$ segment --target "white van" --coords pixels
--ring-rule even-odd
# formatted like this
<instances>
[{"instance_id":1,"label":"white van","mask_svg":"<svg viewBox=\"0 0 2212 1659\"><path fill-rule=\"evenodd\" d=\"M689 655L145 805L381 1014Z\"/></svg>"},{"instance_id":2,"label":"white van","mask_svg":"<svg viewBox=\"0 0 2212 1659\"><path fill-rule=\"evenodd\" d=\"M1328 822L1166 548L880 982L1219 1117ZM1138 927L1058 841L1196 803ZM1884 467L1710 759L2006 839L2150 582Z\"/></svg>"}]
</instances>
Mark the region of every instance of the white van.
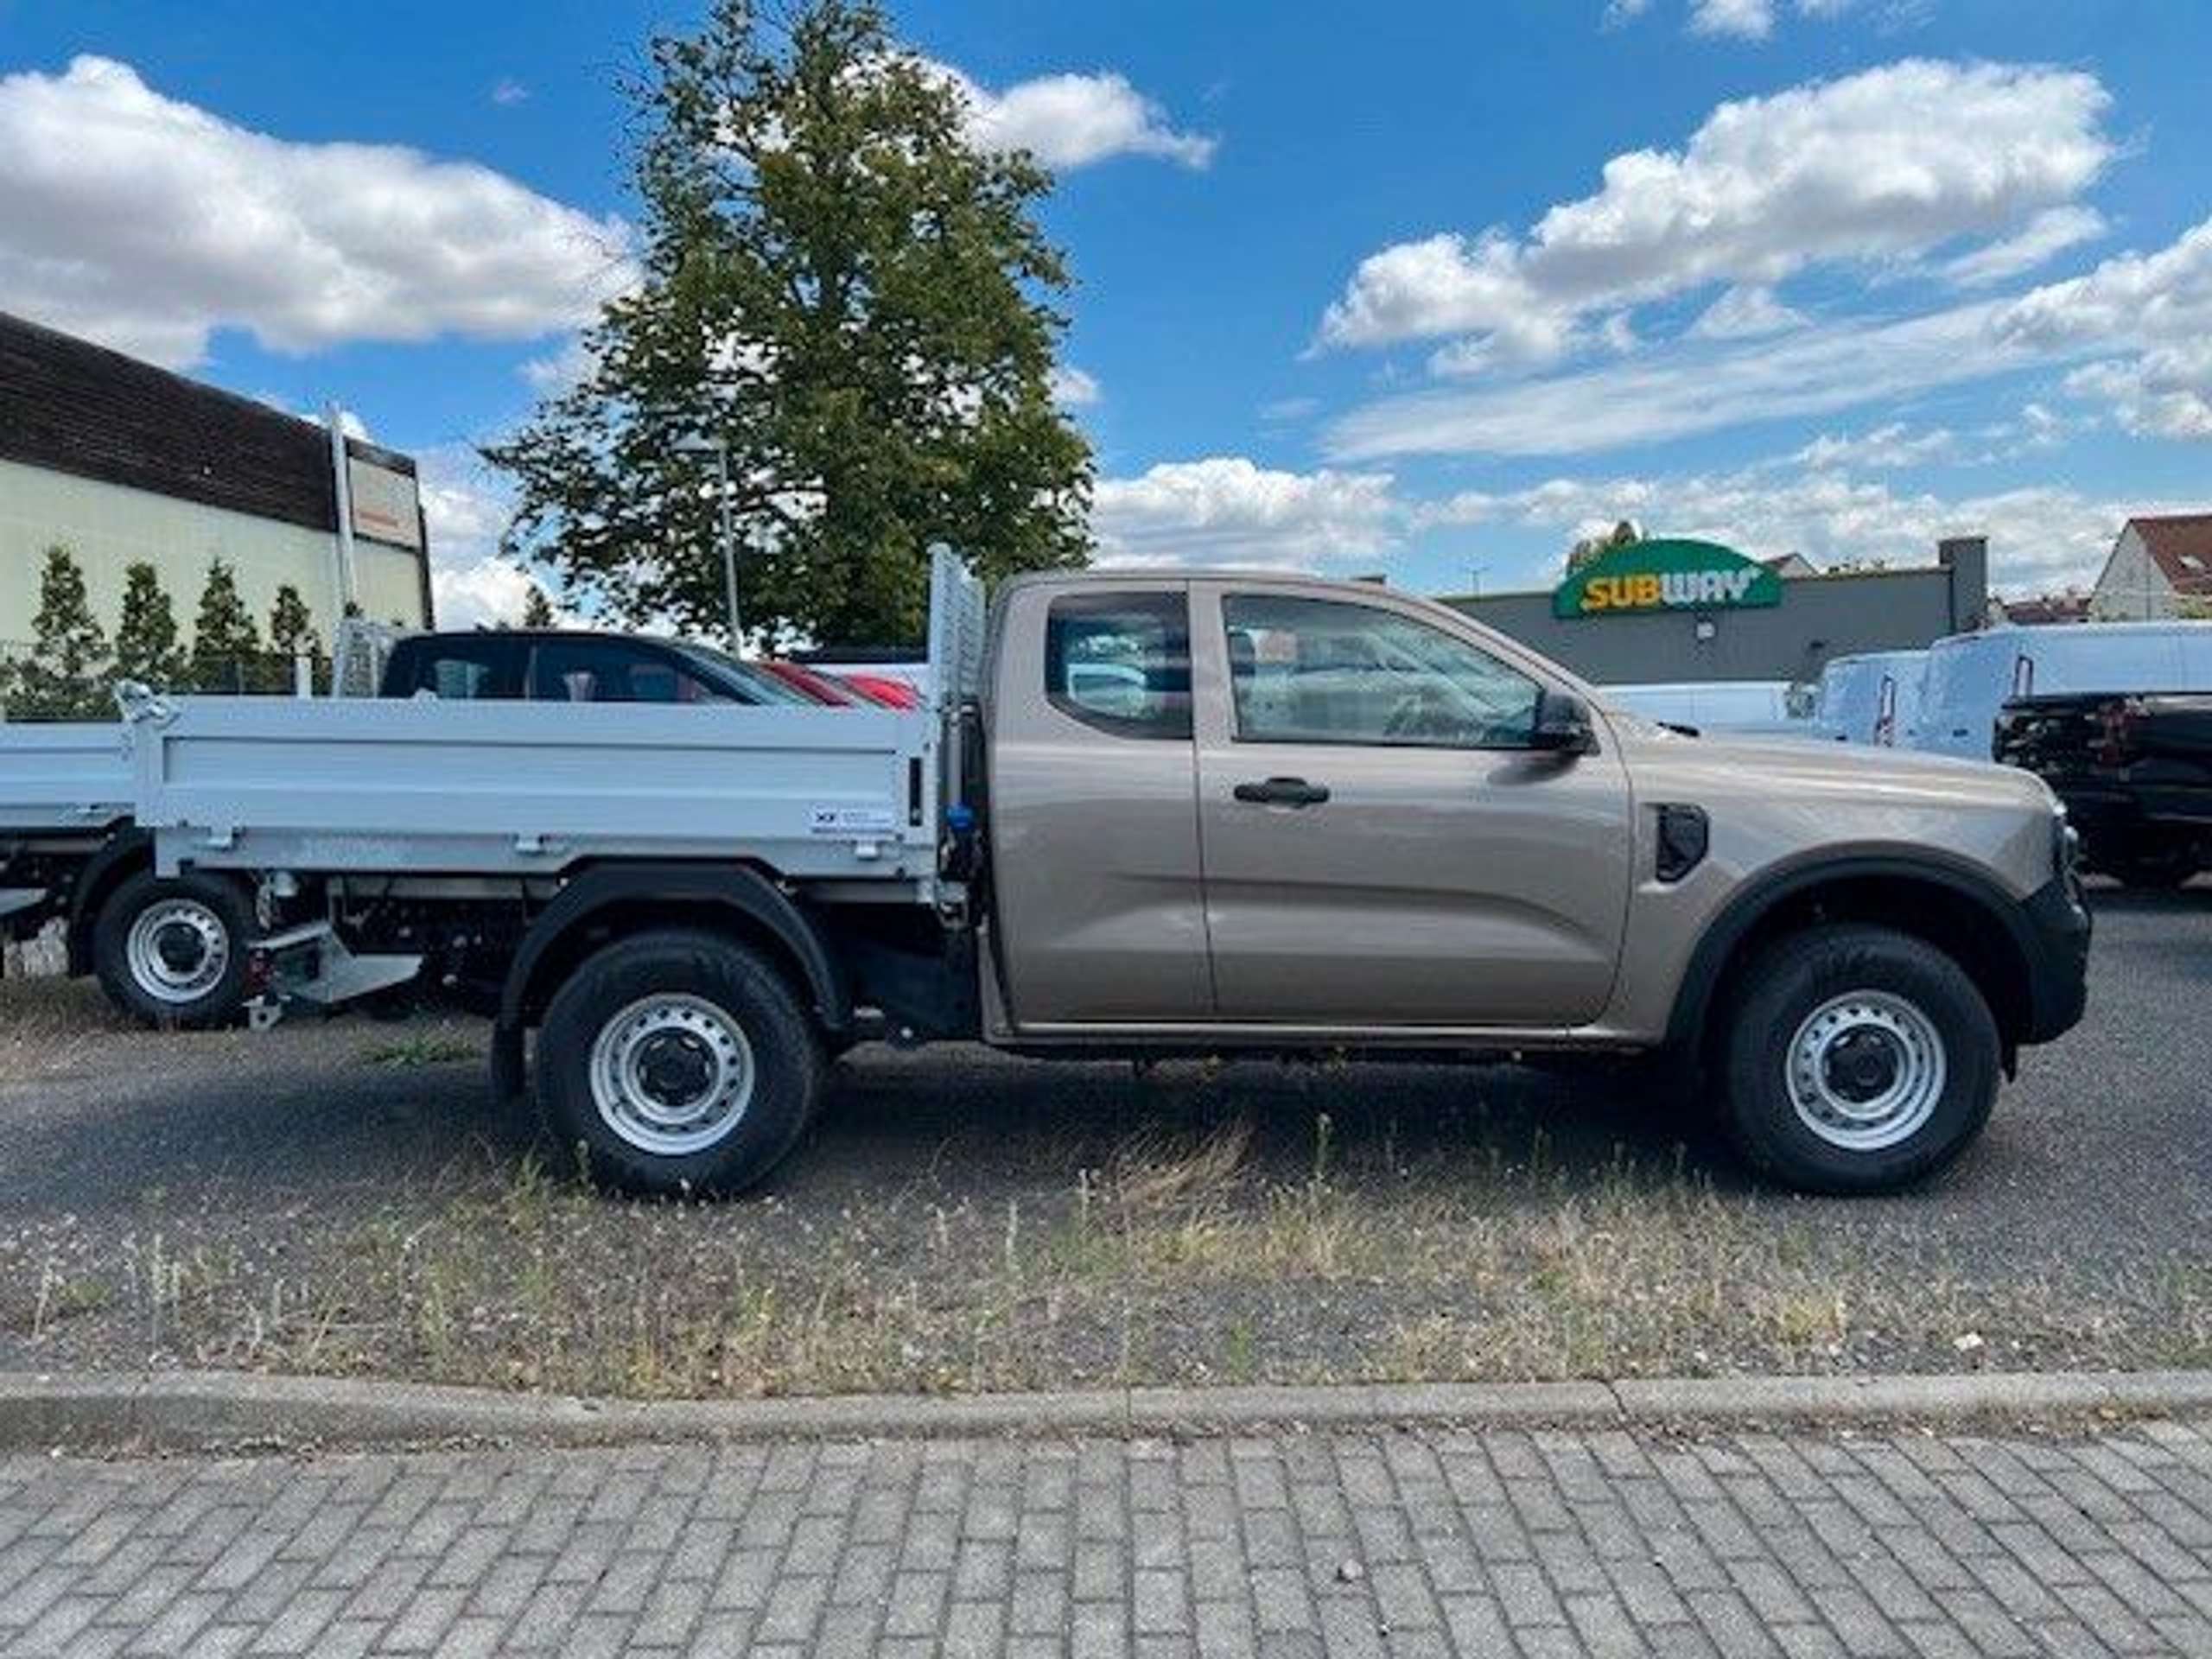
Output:
<instances>
[{"instance_id":1,"label":"white van","mask_svg":"<svg viewBox=\"0 0 2212 1659\"><path fill-rule=\"evenodd\" d=\"M1852 654L1832 658L1824 667L1817 694L1816 716L1824 735L1839 741L1886 747L1914 747L1927 651L1915 649Z\"/></svg>"},{"instance_id":2,"label":"white van","mask_svg":"<svg viewBox=\"0 0 2212 1659\"><path fill-rule=\"evenodd\" d=\"M1999 627L1938 639L1928 651L1917 734L1911 747L1984 760L1992 759L1994 721L2001 703L2012 697L2050 693L2212 690L2212 621L2149 621Z\"/></svg>"},{"instance_id":3,"label":"white van","mask_svg":"<svg viewBox=\"0 0 2212 1659\"><path fill-rule=\"evenodd\" d=\"M1702 733L1814 738L1821 735L1811 718L1799 714L1790 683L1783 681L1713 681L1618 684L1599 688L1606 703L1657 723L1694 728Z\"/></svg>"}]
</instances>

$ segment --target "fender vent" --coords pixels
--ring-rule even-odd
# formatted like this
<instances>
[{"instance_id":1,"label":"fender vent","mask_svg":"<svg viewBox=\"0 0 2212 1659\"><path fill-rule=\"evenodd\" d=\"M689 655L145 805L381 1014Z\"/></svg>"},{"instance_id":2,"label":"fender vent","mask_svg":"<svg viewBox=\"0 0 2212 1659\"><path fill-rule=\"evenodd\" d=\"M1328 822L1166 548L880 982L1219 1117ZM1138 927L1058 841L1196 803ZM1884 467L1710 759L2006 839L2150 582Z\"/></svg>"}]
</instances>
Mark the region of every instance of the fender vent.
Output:
<instances>
[{"instance_id":1,"label":"fender vent","mask_svg":"<svg viewBox=\"0 0 2212 1659\"><path fill-rule=\"evenodd\" d=\"M1671 884L1681 880L1703 861L1709 846L1709 821L1703 809L1694 804L1661 804L1657 809L1657 842L1655 874L1660 882Z\"/></svg>"}]
</instances>

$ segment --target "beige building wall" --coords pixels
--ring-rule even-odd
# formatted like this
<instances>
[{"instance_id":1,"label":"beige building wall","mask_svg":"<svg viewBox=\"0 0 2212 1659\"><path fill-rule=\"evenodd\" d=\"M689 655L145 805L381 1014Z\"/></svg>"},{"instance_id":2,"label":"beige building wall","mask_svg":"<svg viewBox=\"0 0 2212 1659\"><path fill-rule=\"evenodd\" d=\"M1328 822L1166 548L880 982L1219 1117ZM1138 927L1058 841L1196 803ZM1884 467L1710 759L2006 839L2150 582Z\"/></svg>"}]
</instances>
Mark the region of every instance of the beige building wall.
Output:
<instances>
[{"instance_id":1,"label":"beige building wall","mask_svg":"<svg viewBox=\"0 0 2212 1659\"><path fill-rule=\"evenodd\" d=\"M289 582L309 606L325 644L333 640L340 615L334 534L10 461L0 461L0 643L30 641L46 550L57 543L68 549L84 571L92 612L111 636L119 617L125 567L140 560L154 563L188 641L210 563L219 556L233 568L242 598L264 635L278 586ZM364 613L372 620L422 626L423 602L416 556L407 550L356 542L357 586Z\"/></svg>"}]
</instances>

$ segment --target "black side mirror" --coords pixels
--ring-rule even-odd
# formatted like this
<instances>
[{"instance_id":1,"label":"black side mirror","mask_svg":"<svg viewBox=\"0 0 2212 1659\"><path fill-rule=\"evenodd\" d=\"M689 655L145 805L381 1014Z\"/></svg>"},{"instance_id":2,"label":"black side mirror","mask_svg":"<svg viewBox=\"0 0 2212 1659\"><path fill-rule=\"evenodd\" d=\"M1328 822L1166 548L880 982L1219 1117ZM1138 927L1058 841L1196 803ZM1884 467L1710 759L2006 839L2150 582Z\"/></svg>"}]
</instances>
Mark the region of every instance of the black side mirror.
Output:
<instances>
[{"instance_id":1,"label":"black side mirror","mask_svg":"<svg viewBox=\"0 0 2212 1659\"><path fill-rule=\"evenodd\" d=\"M1529 747L1536 751L1573 755L1587 754L1596 750L1596 740L1590 711L1584 701L1572 695L1547 689L1540 690Z\"/></svg>"}]
</instances>

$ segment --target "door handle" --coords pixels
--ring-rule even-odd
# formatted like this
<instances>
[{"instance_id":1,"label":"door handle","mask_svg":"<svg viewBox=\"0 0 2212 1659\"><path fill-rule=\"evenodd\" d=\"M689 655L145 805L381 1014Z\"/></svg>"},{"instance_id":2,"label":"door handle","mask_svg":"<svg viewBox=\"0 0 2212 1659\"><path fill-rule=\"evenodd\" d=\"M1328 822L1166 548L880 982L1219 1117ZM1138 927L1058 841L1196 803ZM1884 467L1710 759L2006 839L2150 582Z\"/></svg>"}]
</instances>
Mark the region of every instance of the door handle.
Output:
<instances>
[{"instance_id":1,"label":"door handle","mask_svg":"<svg viewBox=\"0 0 2212 1659\"><path fill-rule=\"evenodd\" d=\"M1300 808L1327 802L1331 797L1329 788L1298 778L1276 777L1256 782L1238 783L1232 792L1238 802Z\"/></svg>"}]
</instances>

